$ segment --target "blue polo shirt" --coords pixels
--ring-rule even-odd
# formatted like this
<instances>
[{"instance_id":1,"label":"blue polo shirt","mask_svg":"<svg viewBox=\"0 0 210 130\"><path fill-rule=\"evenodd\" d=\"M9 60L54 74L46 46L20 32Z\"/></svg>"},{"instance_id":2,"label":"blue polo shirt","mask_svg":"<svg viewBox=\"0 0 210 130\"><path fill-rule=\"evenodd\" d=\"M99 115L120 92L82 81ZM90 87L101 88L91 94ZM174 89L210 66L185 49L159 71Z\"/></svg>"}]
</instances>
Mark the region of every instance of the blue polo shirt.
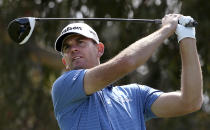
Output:
<instances>
[{"instance_id":1,"label":"blue polo shirt","mask_svg":"<svg viewBox=\"0 0 210 130\"><path fill-rule=\"evenodd\" d=\"M131 130L146 130L145 121L155 117L151 110L151 104L163 93L159 91L144 85L133 84L122 86L114 86L116 87L109 86L89 96L86 96L83 85L85 81L83 81L86 70L72 70L65 73L58 78L54 83L52 89L52 99L54 108L54 112L59 125L60 129L65 130L124 130L122 129Z\"/></svg>"}]
</instances>

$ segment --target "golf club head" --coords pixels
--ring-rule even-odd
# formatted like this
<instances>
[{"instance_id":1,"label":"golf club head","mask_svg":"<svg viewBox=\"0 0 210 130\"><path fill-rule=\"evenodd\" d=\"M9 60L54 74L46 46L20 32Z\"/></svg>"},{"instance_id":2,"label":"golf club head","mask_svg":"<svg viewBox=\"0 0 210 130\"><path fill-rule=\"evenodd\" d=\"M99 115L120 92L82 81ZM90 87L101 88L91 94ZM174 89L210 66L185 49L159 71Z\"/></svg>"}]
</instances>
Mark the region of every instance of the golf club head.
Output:
<instances>
[{"instance_id":1,"label":"golf club head","mask_svg":"<svg viewBox=\"0 0 210 130\"><path fill-rule=\"evenodd\" d=\"M24 18L19 18L14 20L9 23L8 28L8 33L12 40L19 44L23 44L27 42L31 35L34 29L35 25L35 18L31 17L22 17Z\"/></svg>"}]
</instances>

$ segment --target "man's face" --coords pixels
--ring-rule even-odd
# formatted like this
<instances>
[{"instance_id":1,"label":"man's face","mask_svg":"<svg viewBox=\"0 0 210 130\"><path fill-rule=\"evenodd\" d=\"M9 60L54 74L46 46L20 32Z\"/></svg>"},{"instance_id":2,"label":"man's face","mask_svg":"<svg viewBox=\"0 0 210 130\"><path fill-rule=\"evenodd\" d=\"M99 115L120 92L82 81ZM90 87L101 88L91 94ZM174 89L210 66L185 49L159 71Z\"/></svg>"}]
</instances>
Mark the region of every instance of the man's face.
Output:
<instances>
[{"instance_id":1,"label":"man's face","mask_svg":"<svg viewBox=\"0 0 210 130\"><path fill-rule=\"evenodd\" d=\"M69 36L63 41L62 50L63 55L64 53L63 60L65 62L66 68L71 70L76 69L86 69L91 68L99 64L100 64L100 57L102 56L103 52L101 52L101 48L100 47L101 45L95 43L92 39L84 37L84 36L76 34L74 34ZM102 44L101 42L100 44Z\"/></svg>"}]
</instances>

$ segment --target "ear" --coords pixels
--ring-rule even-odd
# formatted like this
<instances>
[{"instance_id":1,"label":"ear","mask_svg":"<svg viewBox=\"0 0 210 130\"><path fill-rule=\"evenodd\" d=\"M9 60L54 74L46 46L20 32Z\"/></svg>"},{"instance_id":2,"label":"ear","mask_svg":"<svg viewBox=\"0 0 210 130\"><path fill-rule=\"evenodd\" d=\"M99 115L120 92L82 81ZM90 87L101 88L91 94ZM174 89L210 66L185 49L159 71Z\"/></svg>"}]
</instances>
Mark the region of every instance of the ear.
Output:
<instances>
[{"instance_id":1,"label":"ear","mask_svg":"<svg viewBox=\"0 0 210 130\"><path fill-rule=\"evenodd\" d=\"M68 61L67 62L63 56L62 61L66 68L66 70L70 70L70 68L69 64L68 63L67 65Z\"/></svg>"},{"instance_id":2,"label":"ear","mask_svg":"<svg viewBox=\"0 0 210 130\"><path fill-rule=\"evenodd\" d=\"M66 67L66 62L64 57L62 57L62 62Z\"/></svg>"},{"instance_id":3,"label":"ear","mask_svg":"<svg viewBox=\"0 0 210 130\"><path fill-rule=\"evenodd\" d=\"M104 44L102 43L100 43L97 45L98 49L98 56L101 57L103 55L104 51Z\"/></svg>"}]
</instances>

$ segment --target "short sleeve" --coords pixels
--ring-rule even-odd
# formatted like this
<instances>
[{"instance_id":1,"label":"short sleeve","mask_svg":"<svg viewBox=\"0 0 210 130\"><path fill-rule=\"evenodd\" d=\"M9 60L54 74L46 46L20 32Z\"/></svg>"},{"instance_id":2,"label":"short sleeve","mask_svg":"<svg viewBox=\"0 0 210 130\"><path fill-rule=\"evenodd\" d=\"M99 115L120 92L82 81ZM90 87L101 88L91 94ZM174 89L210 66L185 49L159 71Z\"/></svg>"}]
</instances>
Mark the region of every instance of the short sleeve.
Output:
<instances>
[{"instance_id":1,"label":"short sleeve","mask_svg":"<svg viewBox=\"0 0 210 130\"><path fill-rule=\"evenodd\" d=\"M61 111L70 105L75 102L78 102L87 98L87 97L84 91L84 77L86 70L73 70L65 73L56 80L53 84L51 94L52 92L52 97L55 113Z\"/></svg>"},{"instance_id":2,"label":"short sleeve","mask_svg":"<svg viewBox=\"0 0 210 130\"><path fill-rule=\"evenodd\" d=\"M156 117L152 111L151 112L151 107L152 105L156 100L163 92L159 90L157 90L153 88L143 85L139 85L139 87L141 95L140 95L142 100L141 101L144 109L143 109L145 121L150 119L152 118L156 118Z\"/></svg>"}]
</instances>

